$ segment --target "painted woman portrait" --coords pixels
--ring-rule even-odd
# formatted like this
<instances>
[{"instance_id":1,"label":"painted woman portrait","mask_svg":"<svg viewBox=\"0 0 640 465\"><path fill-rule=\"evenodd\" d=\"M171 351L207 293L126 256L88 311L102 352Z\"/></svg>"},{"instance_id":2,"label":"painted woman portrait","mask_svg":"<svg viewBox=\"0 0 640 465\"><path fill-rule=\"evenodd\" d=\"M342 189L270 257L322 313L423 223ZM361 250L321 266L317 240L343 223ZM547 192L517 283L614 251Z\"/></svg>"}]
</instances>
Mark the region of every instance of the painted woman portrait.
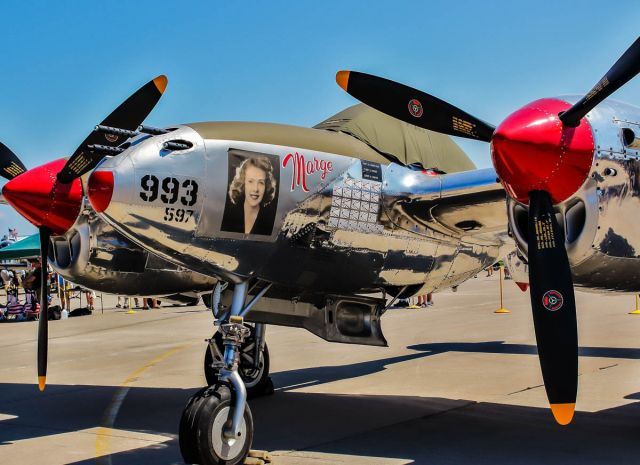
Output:
<instances>
[{"instance_id":1,"label":"painted woman portrait","mask_svg":"<svg viewBox=\"0 0 640 465\"><path fill-rule=\"evenodd\" d=\"M238 153L229 152L230 179L221 227L222 231L246 234L271 235L273 229L277 204L277 173L274 175L274 165L268 156L259 154L244 156Z\"/></svg>"}]
</instances>

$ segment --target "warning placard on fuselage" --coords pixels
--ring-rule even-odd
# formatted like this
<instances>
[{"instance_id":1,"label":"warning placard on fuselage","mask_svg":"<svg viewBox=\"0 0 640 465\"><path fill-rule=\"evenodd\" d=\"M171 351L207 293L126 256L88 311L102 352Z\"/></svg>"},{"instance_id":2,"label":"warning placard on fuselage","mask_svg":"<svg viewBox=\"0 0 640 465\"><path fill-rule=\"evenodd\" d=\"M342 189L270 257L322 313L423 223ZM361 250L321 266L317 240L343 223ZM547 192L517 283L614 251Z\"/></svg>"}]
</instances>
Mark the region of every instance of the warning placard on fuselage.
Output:
<instances>
[{"instance_id":1,"label":"warning placard on fuselage","mask_svg":"<svg viewBox=\"0 0 640 465\"><path fill-rule=\"evenodd\" d=\"M382 182L382 175L381 164L365 160L361 160L362 175L362 179L367 180L373 181Z\"/></svg>"}]
</instances>

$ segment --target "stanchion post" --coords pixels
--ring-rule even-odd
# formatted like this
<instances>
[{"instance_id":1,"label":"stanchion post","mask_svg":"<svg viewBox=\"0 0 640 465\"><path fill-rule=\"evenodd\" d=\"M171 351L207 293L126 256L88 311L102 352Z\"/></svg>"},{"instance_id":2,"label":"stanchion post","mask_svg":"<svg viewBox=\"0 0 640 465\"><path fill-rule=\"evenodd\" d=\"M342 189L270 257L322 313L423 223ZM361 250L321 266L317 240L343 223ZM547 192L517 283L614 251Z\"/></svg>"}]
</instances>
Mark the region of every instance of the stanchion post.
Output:
<instances>
[{"instance_id":1,"label":"stanchion post","mask_svg":"<svg viewBox=\"0 0 640 465\"><path fill-rule=\"evenodd\" d=\"M129 310L125 313L130 314L135 314L136 312L132 307L132 303L133 297L129 296L127 297L128 301Z\"/></svg>"},{"instance_id":2,"label":"stanchion post","mask_svg":"<svg viewBox=\"0 0 640 465\"><path fill-rule=\"evenodd\" d=\"M502 285L503 278L502 265L499 265L499 280L500 302L500 308L494 311L494 313L501 314L510 313L509 309L504 308L503 301L503 283Z\"/></svg>"},{"instance_id":3,"label":"stanchion post","mask_svg":"<svg viewBox=\"0 0 640 465\"><path fill-rule=\"evenodd\" d=\"M634 310L628 313L631 314L636 315L640 314L640 311L638 298L638 294L636 292L635 297L635 310Z\"/></svg>"}]
</instances>

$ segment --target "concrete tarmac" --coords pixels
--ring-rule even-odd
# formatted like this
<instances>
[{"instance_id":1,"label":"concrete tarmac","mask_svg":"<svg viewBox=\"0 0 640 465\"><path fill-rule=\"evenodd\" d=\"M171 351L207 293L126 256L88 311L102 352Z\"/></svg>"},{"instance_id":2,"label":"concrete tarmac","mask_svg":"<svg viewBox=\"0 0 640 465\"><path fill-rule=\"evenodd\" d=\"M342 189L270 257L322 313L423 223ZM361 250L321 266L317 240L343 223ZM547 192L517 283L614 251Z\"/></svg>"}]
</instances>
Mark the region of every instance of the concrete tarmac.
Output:
<instances>
[{"instance_id":1,"label":"concrete tarmac","mask_svg":"<svg viewBox=\"0 0 640 465\"><path fill-rule=\"evenodd\" d=\"M526 464L640 464L640 315L627 315L634 305L634 296L604 296L577 292L580 346L579 391L576 417L569 427L556 426L547 404L538 362L528 293L521 292L511 281L505 281L505 305L512 313L499 315L492 312L499 307L497 274L487 279L483 273L454 292L435 294L435 306L425 309L394 309L383 316L383 329L390 345L386 348L330 344L301 329L269 327L267 331L275 395L250 401L256 428L253 448L268 450L277 465ZM0 323L0 465L61 464L165 465L182 463L176 436L181 411L189 396L205 383L202 368L205 342L213 331L211 314L202 307L164 307L131 315L113 308L114 298L105 295L105 312L51 323L48 386L42 394L36 386L36 322Z\"/></svg>"}]
</instances>

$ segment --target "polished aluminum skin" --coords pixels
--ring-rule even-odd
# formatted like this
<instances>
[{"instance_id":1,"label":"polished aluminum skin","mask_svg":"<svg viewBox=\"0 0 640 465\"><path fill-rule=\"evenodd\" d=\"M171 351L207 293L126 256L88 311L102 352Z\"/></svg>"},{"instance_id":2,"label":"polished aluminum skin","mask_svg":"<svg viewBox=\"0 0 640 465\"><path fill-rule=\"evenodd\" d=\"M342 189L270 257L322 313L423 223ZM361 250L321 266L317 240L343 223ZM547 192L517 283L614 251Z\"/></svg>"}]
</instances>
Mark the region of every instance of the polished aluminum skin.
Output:
<instances>
[{"instance_id":1,"label":"polished aluminum skin","mask_svg":"<svg viewBox=\"0 0 640 465\"><path fill-rule=\"evenodd\" d=\"M508 270L511 277L514 283L529 284L529 272L528 265L524 259L520 255L519 251L515 250L506 255L504 260L505 266Z\"/></svg>"},{"instance_id":2,"label":"polished aluminum skin","mask_svg":"<svg viewBox=\"0 0 640 465\"><path fill-rule=\"evenodd\" d=\"M638 212L640 208L640 153L633 137L625 144L625 133L640 136L640 108L613 100L606 100L587 115L587 119L591 125L596 146L593 165L589 177L574 195L555 207L560 225L564 228L568 255L575 285L583 290L623 292L640 292L640 236L638 232ZM523 256L527 256L526 224L527 220L527 207L508 198L508 212L511 232ZM572 105L579 97L560 97Z\"/></svg>"},{"instance_id":3,"label":"polished aluminum skin","mask_svg":"<svg viewBox=\"0 0 640 465\"><path fill-rule=\"evenodd\" d=\"M217 279L195 272L165 261L132 243L99 218L86 199L81 212L72 228L63 236L54 236L51 240L50 263L55 271L69 281L97 291L134 296L173 296L176 301L197 298L200 293L211 291Z\"/></svg>"},{"instance_id":4,"label":"polished aluminum skin","mask_svg":"<svg viewBox=\"0 0 640 465\"><path fill-rule=\"evenodd\" d=\"M428 292L457 285L496 261L508 240L504 193L493 170L480 170L436 176L427 171L315 150L239 140L203 139L199 132L188 126L179 126L172 132L138 141L117 157L105 160L96 170L114 172L114 187L110 205L101 215L108 223L132 241L174 263L234 282L253 277L274 283L290 298L303 292L349 294L383 290L408 295ZM231 174L229 164L234 154L249 157L270 157L278 174L277 201L271 234L247 234L225 230L223 224ZM162 144L172 140L188 141L192 146L189 150L167 151ZM181 186L175 195L175 185Z\"/></svg>"}]
</instances>

